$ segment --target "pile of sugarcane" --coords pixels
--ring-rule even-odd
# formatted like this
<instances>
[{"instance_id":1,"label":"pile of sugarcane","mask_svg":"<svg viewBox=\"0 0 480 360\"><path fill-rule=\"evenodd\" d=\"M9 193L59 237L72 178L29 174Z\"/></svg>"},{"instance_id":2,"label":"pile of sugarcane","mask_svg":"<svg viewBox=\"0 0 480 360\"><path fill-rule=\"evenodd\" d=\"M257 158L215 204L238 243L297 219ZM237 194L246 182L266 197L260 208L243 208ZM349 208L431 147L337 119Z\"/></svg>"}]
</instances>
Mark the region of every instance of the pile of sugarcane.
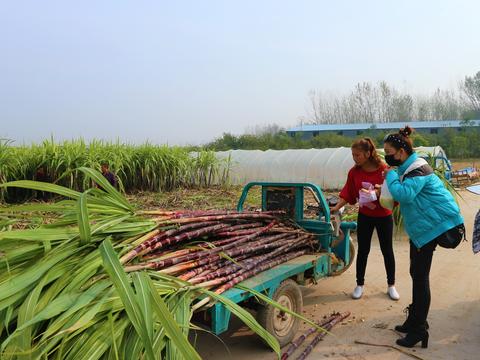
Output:
<instances>
[{"instance_id":1,"label":"pile of sugarcane","mask_svg":"<svg viewBox=\"0 0 480 360\"><path fill-rule=\"evenodd\" d=\"M195 212L152 212L138 211L96 171L80 167L85 176L101 186L81 193L58 185L28 181L0 184L0 188L15 187L51 192L65 198L57 203L37 203L0 208L0 217L4 225L0 231L0 359L73 359L200 359L199 355L188 339L193 311L206 305L210 300L221 302L256 333L280 356L280 347L274 337L261 327L250 313L220 294L239 282L259 272L303 254L316 244L311 235L281 220L279 213ZM280 306L258 292L257 297L273 306ZM17 221L22 224L19 229L14 226Z\"/></svg>"},{"instance_id":2,"label":"pile of sugarcane","mask_svg":"<svg viewBox=\"0 0 480 360\"><path fill-rule=\"evenodd\" d=\"M213 211L201 212L197 211L175 212L152 211L144 214L162 215L155 220L163 225L172 228L164 231L155 230L143 238L143 242L123 256L120 260L128 273L147 269L174 276L198 287L213 289L216 294L220 294L231 288L240 282L277 265L312 251L316 246L315 236L280 220L281 212L251 212ZM193 309L198 309L208 302L209 297L194 305Z\"/></svg>"}]
</instances>

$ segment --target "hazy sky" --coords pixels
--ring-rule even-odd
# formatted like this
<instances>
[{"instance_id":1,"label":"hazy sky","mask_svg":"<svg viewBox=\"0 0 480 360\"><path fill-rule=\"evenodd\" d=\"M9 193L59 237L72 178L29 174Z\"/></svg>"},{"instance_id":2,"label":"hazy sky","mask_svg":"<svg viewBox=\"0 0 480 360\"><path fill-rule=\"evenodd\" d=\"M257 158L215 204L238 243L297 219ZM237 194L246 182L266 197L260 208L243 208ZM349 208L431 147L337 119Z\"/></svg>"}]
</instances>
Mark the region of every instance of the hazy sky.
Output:
<instances>
[{"instance_id":1,"label":"hazy sky","mask_svg":"<svg viewBox=\"0 0 480 360\"><path fill-rule=\"evenodd\" d=\"M226 132L241 134L246 128L274 123L284 126L294 125L309 109L308 91L313 89L341 93L349 91L358 82L384 80L400 89L416 93L429 93L438 88L455 88L461 79L480 70L480 1L417 0L413 1L366 0L336 1L244 1L123 1L119 0L73 1L42 1L0 0L0 135L21 143L41 140L52 135L59 140L80 137L114 139L140 143L148 139L153 143L188 144L204 143Z\"/></svg>"}]
</instances>

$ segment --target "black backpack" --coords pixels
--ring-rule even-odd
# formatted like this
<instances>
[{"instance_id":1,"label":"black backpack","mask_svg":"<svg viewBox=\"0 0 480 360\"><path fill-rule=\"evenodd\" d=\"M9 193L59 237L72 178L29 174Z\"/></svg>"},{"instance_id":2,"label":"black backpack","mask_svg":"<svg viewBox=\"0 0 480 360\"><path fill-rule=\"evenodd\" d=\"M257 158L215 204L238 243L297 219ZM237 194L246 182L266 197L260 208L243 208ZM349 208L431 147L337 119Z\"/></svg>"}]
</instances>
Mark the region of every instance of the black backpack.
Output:
<instances>
[{"instance_id":1,"label":"black backpack","mask_svg":"<svg viewBox=\"0 0 480 360\"><path fill-rule=\"evenodd\" d=\"M439 236L435 239L439 246L446 248L453 249L457 247L460 243L463 238L466 242L466 230L463 223L454 227Z\"/></svg>"}]
</instances>

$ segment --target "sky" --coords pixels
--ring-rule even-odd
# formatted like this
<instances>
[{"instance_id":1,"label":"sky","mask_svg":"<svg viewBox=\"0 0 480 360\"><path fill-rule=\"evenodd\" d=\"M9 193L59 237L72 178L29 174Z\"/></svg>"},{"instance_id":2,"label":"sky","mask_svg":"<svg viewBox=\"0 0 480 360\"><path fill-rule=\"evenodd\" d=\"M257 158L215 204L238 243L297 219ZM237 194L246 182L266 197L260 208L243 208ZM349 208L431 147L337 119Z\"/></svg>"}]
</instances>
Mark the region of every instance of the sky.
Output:
<instances>
[{"instance_id":1,"label":"sky","mask_svg":"<svg viewBox=\"0 0 480 360\"><path fill-rule=\"evenodd\" d=\"M124 1L120 0L48 1L0 0L0 138L8 138L19 144L41 141L52 136L59 141L75 138L117 140L129 143L149 142L170 145L204 144L225 133L240 134L253 127L275 124L285 127L296 125L310 110L308 93L312 90L342 94L350 91L356 83L365 81L375 83L383 80L401 90L427 95L438 88L456 88L459 81L480 71L479 21L480 1L455 0L390 1L386 0L288 1L276 0L208 1Z\"/></svg>"}]
</instances>

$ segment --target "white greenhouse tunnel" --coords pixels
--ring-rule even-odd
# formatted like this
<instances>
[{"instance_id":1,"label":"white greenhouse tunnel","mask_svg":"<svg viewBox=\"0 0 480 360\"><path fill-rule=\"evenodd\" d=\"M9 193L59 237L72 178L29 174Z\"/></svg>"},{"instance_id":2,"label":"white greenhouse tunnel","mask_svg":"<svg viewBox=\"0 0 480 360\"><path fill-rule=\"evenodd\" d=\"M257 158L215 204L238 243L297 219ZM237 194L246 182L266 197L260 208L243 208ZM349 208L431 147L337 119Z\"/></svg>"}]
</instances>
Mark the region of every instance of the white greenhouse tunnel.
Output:
<instances>
[{"instance_id":1,"label":"white greenhouse tunnel","mask_svg":"<svg viewBox=\"0 0 480 360\"><path fill-rule=\"evenodd\" d=\"M259 150L235 150L215 152L217 159L222 160L224 164L230 164L229 178L231 185L243 185L254 181L277 182L310 182L318 185L323 189L340 189L345 182L348 172L354 164L351 153L351 149L346 147L339 148L309 149L269 150L265 151ZM440 146L434 147L420 147L415 150L420 154L429 154L446 158L444 151Z\"/></svg>"}]
</instances>

